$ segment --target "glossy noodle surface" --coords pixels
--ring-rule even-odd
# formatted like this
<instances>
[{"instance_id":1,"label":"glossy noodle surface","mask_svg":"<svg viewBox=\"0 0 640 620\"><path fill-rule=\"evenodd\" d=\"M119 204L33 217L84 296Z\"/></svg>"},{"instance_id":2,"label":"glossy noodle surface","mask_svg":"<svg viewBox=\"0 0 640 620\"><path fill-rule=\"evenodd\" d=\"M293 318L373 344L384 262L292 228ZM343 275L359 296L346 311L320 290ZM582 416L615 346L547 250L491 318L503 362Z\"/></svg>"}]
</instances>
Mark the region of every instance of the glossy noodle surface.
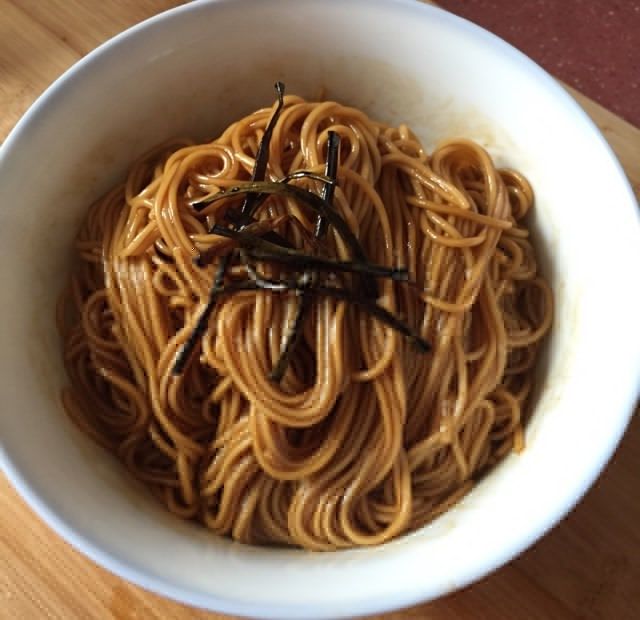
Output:
<instances>
[{"instance_id":1,"label":"glossy noodle surface","mask_svg":"<svg viewBox=\"0 0 640 620\"><path fill-rule=\"evenodd\" d=\"M368 118L363 112L332 102L310 102L288 95L271 137L265 178L273 182L301 169L324 175L329 130L340 137L339 164L332 204L359 241L370 264L409 269L409 283L377 277L377 302L432 345L429 354L418 351L404 335L349 300L310 294L295 348L280 382L269 377L295 320L301 294L292 290L240 290L218 298L202 336L181 373L173 373L174 364L206 305L217 268L235 241L209 231L243 201L237 196L194 209L201 199L251 180L256 154L274 108L262 109L236 122L209 144L178 140L160 146L133 165L126 180L92 206L76 240L77 262L58 309L69 383L62 396L70 416L87 433L116 456L176 515L201 522L213 531L250 544L285 544L320 550L379 544L428 522L462 497L479 477L511 451L523 448L523 429L539 346L552 321L552 293L538 269L525 218L534 200L529 183L517 172L497 169L484 149L462 138L443 143L429 155L407 126L391 127ZM287 240L291 247L336 261L354 261L351 248L331 225L322 238L313 237L317 214L287 193L268 196L255 212L254 230ZM231 260L224 282L247 282L254 270L276 280L296 267ZM363 295L357 275L326 270L315 274L325 286L341 286L353 296ZM323 182L303 177L290 183L321 195ZM204 252L212 259L200 267L195 259Z\"/></svg>"}]
</instances>

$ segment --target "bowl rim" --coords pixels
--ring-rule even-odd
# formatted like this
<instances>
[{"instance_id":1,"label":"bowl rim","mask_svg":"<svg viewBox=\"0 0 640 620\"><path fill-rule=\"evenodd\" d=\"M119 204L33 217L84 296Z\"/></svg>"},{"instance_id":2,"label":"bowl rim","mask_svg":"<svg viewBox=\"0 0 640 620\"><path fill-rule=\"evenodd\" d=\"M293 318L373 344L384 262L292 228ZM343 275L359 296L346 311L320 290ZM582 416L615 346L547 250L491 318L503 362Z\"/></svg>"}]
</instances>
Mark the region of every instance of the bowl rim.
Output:
<instances>
[{"instance_id":1,"label":"bowl rim","mask_svg":"<svg viewBox=\"0 0 640 620\"><path fill-rule=\"evenodd\" d=\"M387 611L415 604L446 593L432 593L428 583L419 591L401 591L394 597L376 598L375 594L365 600L352 600L346 613L343 604L338 608L329 601L321 610L310 610L297 603L265 606L213 595L205 595L176 586L166 579L148 574L108 551L69 525L31 486L4 447L0 443L0 466L14 488L36 514L62 538L78 551L114 574L145 589L193 606L225 613L272 618L297 618L346 617ZM28 130L33 120L38 119L50 101L65 91L70 82L77 80L133 38L162 26L178 15L211 10L211 6L237 4L254 0L201 0L193 3L178 6L159 13L123 31L99 45L60 75L33 103L14 126L0 148L0 165ZM505 548L485 565L471 567L456 583L452 591L459 589L496 570L518 555L546 533L574 508L604 469L619 443L632 417L640 389L640 364L635 370L636 390L630 389L607 443L599 446L600 452L591 469L564 494L565 502L547 513L546 519L530 528L528 537L520 539L515 547ZM631 204L638 203L621 165L609 144L593 121L559 82L527 56L502 39L481 27L436 6L413 0L367 0L369 4L388 7L391 3L398 9L441 20L488 45L495 46L515 59L524 71L529 72L588 125L617 170L620 184L625 186ZM354 0L353 5L364 6L364 0ZM636 219L640 223L640 213L636 208ZM312 4L318 0L303 0Z\"/></svg>"}]
</instances>

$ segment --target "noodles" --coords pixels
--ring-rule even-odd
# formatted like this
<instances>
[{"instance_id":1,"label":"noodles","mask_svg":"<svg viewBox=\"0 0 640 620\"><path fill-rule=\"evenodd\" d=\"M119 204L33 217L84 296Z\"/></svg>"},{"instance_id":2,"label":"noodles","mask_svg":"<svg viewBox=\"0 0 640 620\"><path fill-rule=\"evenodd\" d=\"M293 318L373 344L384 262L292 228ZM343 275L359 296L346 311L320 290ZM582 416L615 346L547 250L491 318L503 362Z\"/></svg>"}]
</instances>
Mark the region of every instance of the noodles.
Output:
<instances>
[{"instance_id":1,"label":"noodles","mask_svg":"<svg viewBox=\"0 0 640 620\"><path fill-rule=\"evenodd\" d=\"M175 140L157 148L132 166L126 181L93 205L76 240L78 259L58 311L69 383L62 398L73 421L126 465L173 513L246 543L296 545L317 551L378 544L425 524L457 501L494 463L523 446L523 425L539 344L551 323L553 295L539 272L524 219L534 200L529 183L515 171L496 169L486 152L468 140L449 140L429 156L407 126L391 127L370 120L363 112L331 102L313 103L288 95L270 137L265 181L275 182L300 169L324 176L330 130L340 138L339 166L331 203L372 264L408 271L409 283L376 276L377 300L351 303L362 291L363 275L303 268L327 288L340 284L344 297L308 293L296 343L280 382L269 378L298 313L302 291L241 289L219 295L192 354L179 375L171 371L206 306L217 268L238 240L209 231L242 203L242 196L212 201L194 209L200 201L251 179L258 150L273 110L262 109L229 126L218 139L204 145ZM317 213L285 190L268 196L255 212L255 235L273 235L321 259L354 263L353 249L334 225L314 239ZM273 281L282 280L296 268L265 260L231 261L223 275L229 289L260 274ZM420 353L404 335L366 309L375 302L390 316L395 316L431 344L432 353ZM323 182L305 177L288 182L322 195ZM207 254L213 263L200 266L195 259Z\"/></svg>"}]
</instances>

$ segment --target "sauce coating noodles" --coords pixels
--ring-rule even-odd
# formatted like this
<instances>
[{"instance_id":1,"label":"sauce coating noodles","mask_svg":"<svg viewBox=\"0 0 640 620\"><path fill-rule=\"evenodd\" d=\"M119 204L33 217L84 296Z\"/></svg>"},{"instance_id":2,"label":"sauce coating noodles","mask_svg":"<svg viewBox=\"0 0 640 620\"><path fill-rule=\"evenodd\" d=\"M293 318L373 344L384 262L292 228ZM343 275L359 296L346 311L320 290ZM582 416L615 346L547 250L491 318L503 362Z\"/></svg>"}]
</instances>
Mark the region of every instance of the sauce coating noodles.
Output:
<instances>
[{"instance_id":1,"label":"sauce coating noodles","mask_svg":"<svg viewBox=\"0 0 640 620\"><path fill-rule=\"evenodd\" d=\"M181 375L172 374L173 365L207 301L217 262L230 240L208 231L235 199L218 202L198 213L192 205L200 198L249 180L272 109L261 109L229 126L219 138L203 145L178 140L158 147L133 165L126 180L92 206L76 240L78 259L58 311L69 383L62 396L70 416L87 433L116 456L177 516L197 520L216 532L247 543L296 545L317 551L378 544L425 524L460 499L479 477L511 451L522 449L524 416L540 341L551 325L552 293L537 269L535 252L524 219L534 200L530 185L518 172L497 169L484 149L468 140L450 140L428 155L407 126L391 127L368 118L363 112L332 102L310 102L288 95L270 142L267 178L274 181L301 169L324 174L328 131L340 135L340 157L333 205L359 240L371 263L407 269L412 284L378 279L379 304L407 323L432 345L432 353L420 355L401 334L348 301L317 296L304 320L298 344L280 383L268 378L296 312L297 296L291 291L246 290L222 297L215 307L201 341ZM256 213L256 219L298 248L311 246L316 214L287 195L271 195ZM315 251L346 262L353 258L338 234L330 228ZM355 276L328 273L323 278L357 287ZM245 265L235 262L227 274L230 280L247 278ZM202 268L193 259L206 249L218 258ZM322 184L307 177L294 182L319 192ZM258 268L272 276L282 270L264 262Z\"/></svg>"}]
</instances>

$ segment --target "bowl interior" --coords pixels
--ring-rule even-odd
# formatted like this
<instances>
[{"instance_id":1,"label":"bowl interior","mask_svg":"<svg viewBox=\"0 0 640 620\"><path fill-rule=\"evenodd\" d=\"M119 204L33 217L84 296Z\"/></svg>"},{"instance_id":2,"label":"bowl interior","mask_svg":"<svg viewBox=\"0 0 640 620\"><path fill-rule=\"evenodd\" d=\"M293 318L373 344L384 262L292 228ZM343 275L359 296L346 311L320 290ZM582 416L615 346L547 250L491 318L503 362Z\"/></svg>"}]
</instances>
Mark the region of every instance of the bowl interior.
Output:
<instances>
[{"instance_id":1,"label":"bowl interior","mask_svg":"<svg viewBox=\"0 0 640 620\"><path fill-rule=\"evenodd\" d=\"M229 612L278 617L354 615L404 605L450 591L492 570L531 543L573 506L606 462L625 427L638 387L640 298L629 273L639 264L640 234L633 196L615 159L587 117L548 75L513 49L482 30L437 9L406 1L358 0L344 3L300 0L293 9L287 0L238 0L191 4L139 26L91 54L47 91L5 142L0 160L0 280L3 289L0 326L1 454L6 472L26 498L57 531L103 565L144 586L190 603ZM392 123L407 122L429 146L446 137L467 136L485 145L500 163L526 173L536 191L537 209L533 222L544 268L556 291L556 316L523 455L509 457L460 504L424 529L378 548L323 554L255 548L232 543L167 515L115 462L72 427L61 407L58 394L65 381L54 319L55 302L68 271L71 241L89 204L121 177L136 155L171 136L212 137L235 118L272 102L274 80L283 79L289 92L313 98L321 94L362 108L373 117ZM616 319L603 324L612 294L616 299ZM616 373L602 373L598 360L616 360Z\"/></svg>"}]
</instances>

